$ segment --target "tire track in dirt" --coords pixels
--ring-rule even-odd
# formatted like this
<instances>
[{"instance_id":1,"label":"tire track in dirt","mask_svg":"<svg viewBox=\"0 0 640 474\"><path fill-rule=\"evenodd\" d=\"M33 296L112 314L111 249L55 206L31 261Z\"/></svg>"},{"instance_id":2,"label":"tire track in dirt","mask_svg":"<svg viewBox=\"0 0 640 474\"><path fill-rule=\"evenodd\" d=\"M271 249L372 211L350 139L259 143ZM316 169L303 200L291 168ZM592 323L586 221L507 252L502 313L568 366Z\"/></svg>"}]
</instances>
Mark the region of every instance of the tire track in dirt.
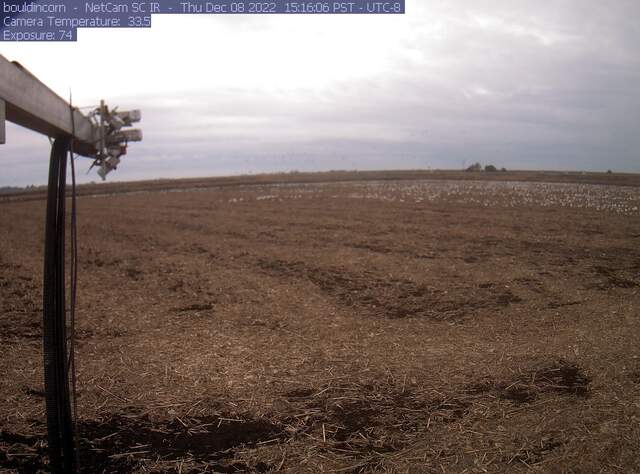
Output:
<instances>
[{"instance_id":1,"label":"tire track in dirt","mask_svg":"<svg viewBox=\"0 0 640 474\"><path fill-rule=\"evenodd\" d=\"M237 450L255 447L258 443L278 441L284 438L283 427L261 418L247 418L224 413L219 416L152 421L147 415L139 416L135 413L109 415L106 419L80 421L78 425L80 448L80 465L82 473L109 472L134 472L143 462L151 460L175 465L175 461L187 458L190 462L203 463L216 472L226 473L245 472L266 472L274 467L262 462L251 465L233 460ZM26 473L37 473L45 469L46 436L26 436L0 431L0 466Z\"/></svg>"},{"instance_id":2,"label":"tire track in dirt","mask_svg":"<svg viewBox=\"0 0 640 474\"><path fill-rule=\"evenodd\" d=\"M394 319L413 317L425 317L437 320L450 320L472 315L481 310L498 310L522 301L509 288L499 289L493 286L467 287L458 287L442 290L405 279L390 277L385 279L372 272L366 271L358 273L335 267L318 267L295 261L292 262L278 259L258 258L256 264L263 272L271 276L291 280L305 279L346 307L355 309L366 314Z\"/></svg>"},{"instance_id":3,"label":"tire track in dirt","mask_svg":"<svg viewBox=\"0 0 640 474\"><path fill-rule=\"evenodd\" d=\"M282 422L293 436L304 436L323 440L321 450L335 455L348 456L351 462L363 462L364 467L373 468L383 462L385 457L409 448L427 438L434 452L447 450L446 439L438 435L449 425L456 423L463 425L472 422L477 411L485 412L488 405L494 406L495 412L514 409L524 410L542 400L558 396L577 401L583 400L590 395L589 387L591 380L578 365L561 359L518 370L515 376L505 379L496 379L466 386L447 392L426 389L418 390L411 384L398 385L374 379L366 383L341 382L319 387L302 387L283 394L285 411L294 415ZM502 458L502 463L539 462L547 455L564 444L564 440L554 438L554 433L541 433L539 442L515 446Z\"/></svg>"},{"instance_id":4,"label":"tire track in dirt","mask_svg":"<svg viewBox=\"0 0 640 474\"><path fill-rule=\"evenodd\" d=\"M245 472L267 472L278 467L263 461L251 463L242 457L242 452L273 444L285 445L314 441L317 452L330 454L359 465L360 471L379 466L387 458L428 439L434 454L447 452L446 430L448 425L472 423L477 410L485 411L488 405L498 404L504 408L533 409L540 400L551 397L560 397L581 402L590 395L590 379L577 364L562 360L552 360L521 368L511 378L489 380L452 389L445 392L417 386L415 380L400 385L382 377L359 381L335 381L318 387L302 386L282 393L276 406L262 415L241 411L235 412L218 411L216 401L210 401L216 415L188 416L156 419L132 407L128 412L111 413L100 419L84 419L79 422L82 472L130 472L151 461L160 466L175 466L178 461L187 461L191 467L206 467L222 473ZM23 435L0 430L0 467L30 473L45 469L45 435ZM531 439L528 444L507 445L499 463L506 465L521 462L536 463L567 442L553 433L538 433L539 439ZM494 406L495 413L504 411Z\"/></svg>"}]
</instances>

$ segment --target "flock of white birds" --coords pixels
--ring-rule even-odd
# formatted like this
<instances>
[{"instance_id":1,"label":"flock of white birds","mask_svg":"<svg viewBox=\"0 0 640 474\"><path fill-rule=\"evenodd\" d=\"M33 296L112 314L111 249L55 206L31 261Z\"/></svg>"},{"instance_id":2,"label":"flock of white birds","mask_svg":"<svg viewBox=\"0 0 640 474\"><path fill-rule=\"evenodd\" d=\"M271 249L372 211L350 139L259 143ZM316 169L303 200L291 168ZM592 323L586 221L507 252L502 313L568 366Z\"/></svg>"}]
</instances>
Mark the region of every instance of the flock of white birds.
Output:
<instances>
[{"instance_id":1,"label":"flock of white birds","mask_svg":"<svg viewBox=\"0 0 640 474\"><path fill-rule=\"evenodd\" d=\"M284 202L288 200L324 197L374 200L405 203L445 202L453 204L516 208L537 207L557 207L575 209L585 209L631 216L640 215L640 189L626 186L554 183L480 181L419 180L421 181L377 181L358 183L325 183L272 185L259 187L260 192L255 193L256 187L241 188L237 196L226 200L230 203L270 200Z\"/></svg>"}]
</instances>

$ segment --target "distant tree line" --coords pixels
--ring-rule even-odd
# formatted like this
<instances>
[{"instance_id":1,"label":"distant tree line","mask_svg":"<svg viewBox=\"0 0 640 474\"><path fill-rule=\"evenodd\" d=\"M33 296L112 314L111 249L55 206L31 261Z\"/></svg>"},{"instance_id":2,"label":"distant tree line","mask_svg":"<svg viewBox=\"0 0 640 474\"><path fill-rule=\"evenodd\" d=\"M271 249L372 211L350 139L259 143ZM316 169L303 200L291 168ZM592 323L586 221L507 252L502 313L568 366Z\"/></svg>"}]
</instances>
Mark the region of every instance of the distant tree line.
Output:
<instances>
[{"instance_id":1,"label":"distant tree line","mask_svg":"<svg viewBox=\"0 0 640 474\"><path fill-rule=\"evenodd\" d=\"M480 172L484 170L486 172L497 172L498 168L495 166L491 164L485 165L484 167L478 162L477 162L466 168L467 173L468 172ZM500 169L501 172L505 172L508 170L504 167Z\"/></svg>"},{"instance_id":2,"label":"distant tree line","mask_svg":"<svg viewBox=\"0 0 640 474\"><path fill-rule=\"evenodd\" d=\"M0 187L0 194L4 194L22 192L34 190L39 188L43 188L43 186L27 185L26 187L6 186Z\"/></svg>"}]
</instances>

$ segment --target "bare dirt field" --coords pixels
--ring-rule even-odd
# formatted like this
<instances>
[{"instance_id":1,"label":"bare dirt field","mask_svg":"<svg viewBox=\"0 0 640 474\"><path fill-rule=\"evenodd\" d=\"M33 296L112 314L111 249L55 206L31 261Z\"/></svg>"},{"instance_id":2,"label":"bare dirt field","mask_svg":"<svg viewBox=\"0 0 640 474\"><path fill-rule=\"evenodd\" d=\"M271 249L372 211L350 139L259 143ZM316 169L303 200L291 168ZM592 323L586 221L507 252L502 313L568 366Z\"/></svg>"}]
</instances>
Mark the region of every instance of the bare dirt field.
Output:
<instances>
[{"instance_id":1,"label":"bare dirt field","mask_svg":"<svg viewBox=\"0 0 640 474\"><path fill-rule=\"evenodd\" d=\"M578 182L513 181L519 177L500 174L500 180L403 179L310 183L198 185L143 192L139 186L113 186L119 194L84 196L78 199L80 255L78 322L79 431L83 472L345 472L478 473L483 472L640 473L640 178ZM44 201L12 199L0 203L0 471L35 472L46 468L46 436L42 376L41 319Z\"/></svg>"}]
</instances>

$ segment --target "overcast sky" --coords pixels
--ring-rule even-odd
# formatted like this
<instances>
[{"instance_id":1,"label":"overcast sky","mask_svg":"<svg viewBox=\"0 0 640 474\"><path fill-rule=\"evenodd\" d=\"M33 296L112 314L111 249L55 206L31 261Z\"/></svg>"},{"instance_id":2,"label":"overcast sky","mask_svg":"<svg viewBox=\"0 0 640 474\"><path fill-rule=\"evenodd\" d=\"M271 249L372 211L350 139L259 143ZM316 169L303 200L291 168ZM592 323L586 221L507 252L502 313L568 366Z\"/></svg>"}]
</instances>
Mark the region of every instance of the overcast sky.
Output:
<instances>
[{"instance_id":1,"label":"overcast sky","mask_svg":"<svg viewBox=\"0 0 640 474\"><path fill-rule=\"evenodd\" d=\"M77 44L1 44L0 53L10 60L18 60L64 98L72 89L75 105L91 106L104 97L111 106L143 109L144 142L132 144L119 169L108 177L111 181L168 177L205 176L295 170L437 168L460 168L478 161L512 169L614 170L640 172L640 0L439 0L407 0L407 15L395 16L154 16L151 30L79 30ZM9 124L6 145L0 146L0 185L45 184L49 146L47 138ZM82 181L99 180L95 173L85 176L88 160L81 162Z\"/></svg>"}]
</instances>

